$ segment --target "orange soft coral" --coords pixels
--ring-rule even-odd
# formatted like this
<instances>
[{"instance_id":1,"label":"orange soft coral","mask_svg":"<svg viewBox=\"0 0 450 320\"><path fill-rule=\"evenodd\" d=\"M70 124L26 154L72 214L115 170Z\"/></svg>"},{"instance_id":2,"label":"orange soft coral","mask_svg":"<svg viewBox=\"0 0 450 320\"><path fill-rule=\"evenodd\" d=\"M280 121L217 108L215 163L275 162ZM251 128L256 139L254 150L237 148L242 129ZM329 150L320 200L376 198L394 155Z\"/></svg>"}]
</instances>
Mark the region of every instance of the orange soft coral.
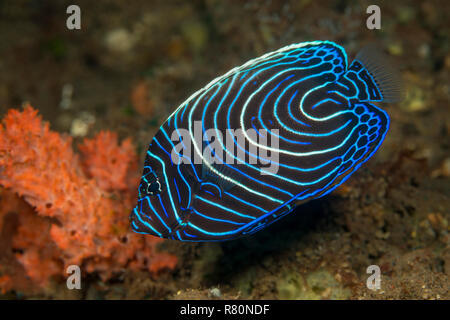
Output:
<instances>
[{"instance_id":1,"label":"orange soft coral","mask_svg":"<svg viewBox=\"0 0 450 320\"><path fill-rule=\"evenodd\" d=\"M98 272L104 279L128 267L132 269L146 269L154 273L165 268L174 268L177 259L170 255L157 252L155 246L162 239L151 237L144 237L130 232L127 219L135 197L134 192L130 192L130 185L136 186L136 175L137 159L130 140L125 140L120 146L116 135L108 132L102 132L93 139L84 141L80 148L82 154L81 158L73 152L71 139L50 130L48 123L43 123L35 110L28 106L22 111L10 110L0 126L0 185L9 188L21 196L36 209L37 215L54 219L48 228L37 233L33 231L31 219L20 226L14 244L22 249L24 253L20 259L31 278L38 282L45 281L48 276L65 271L53 266L52 261L57 259L47 252L46 273L39 273L40 264L38 261L46 242L53 241L59 256L65 266L72 264L80 265L85 272Z\"/></svg>"},{"instance_id":2,"label":"orange soft coral","mask_svg":"<svg viewBox=\"0 0 450 320\"><path fill-rule=\"evenodd\" d=\"M30 253L44 263L36 270L30 270L30 273L40 272L52 274L56 271L52 268L57 261L52 259L53 253L57 254L53 241L45 242L45 238L48 238L48 230L50 226L50 222L45 218L37 216L32 207L17 195L10 190L4 189L0 187L0 217L1 221L0 238L0 291L4 292L13 289L30 292L35 288L30 280L34 275L29 274L27 275L23 266L27 264ZM13 246L14 240L19 240L23 243L33 241L34 250L21 251L21 244L16 242ZM33 233L38 236L31 239L26 237L31 232L21 233L26 230L25 225ZM47 230L47 237L40 232ZM44 284L37 279L38 284ZM22 261L23 265L18 262Z\"/></svg>"},{"instance_id":3,"label":"orange soft coral","mask_svg":"<svg viewBox=\"0 0 450 320\"><path fill-rule=\"evenodd\" d=\"M137 169L136 154L131 139L125 139L120 145L118 142L117 134L109 131L102 131L93 139L85 139L82 145L78 146L82 155L82 161L83 167L88 177L93 177L101 188L108 191L117 190L126 190L130 185L130 181L134 185L137 183L135 174L131 178L129 173L135 173ZM98 152L100 150L103 152Z\"/></svg>"}]
</instances>

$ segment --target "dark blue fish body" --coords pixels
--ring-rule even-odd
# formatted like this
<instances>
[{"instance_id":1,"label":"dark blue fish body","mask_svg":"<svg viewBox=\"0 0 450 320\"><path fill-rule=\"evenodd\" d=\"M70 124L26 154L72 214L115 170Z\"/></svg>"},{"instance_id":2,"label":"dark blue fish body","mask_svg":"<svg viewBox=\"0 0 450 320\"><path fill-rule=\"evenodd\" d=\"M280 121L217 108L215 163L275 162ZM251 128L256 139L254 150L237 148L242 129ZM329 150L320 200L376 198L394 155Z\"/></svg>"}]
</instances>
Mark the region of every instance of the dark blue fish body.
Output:
<instances>
[{"instance_id":1,"label":"dark blue fish body","mask_svg":"<svg viewBox=\"0 0 450 320\"><path fill-rule=\"evenodd\" d=\"M382 61L363 49L349 67L344 48L328 41L316 41L291 45L248 62L215 79L182 103L161 127L149 146L140 185L138 202L130 217L132 227L135 232L184 241L219 241L237 238L260 230L289 213L300 203L326 195L335 189L376 152L388 131L389 118L386 112L370 102L393 101L398 98L397 84L383 70ZM244 139L239 139L226 129L242 130ZM211 157L222 159L222 163L211 162ZM180 133L189 132L192 142ZM275 148L268 142L277 140L278 144ZM183 161L174 161L174 153ZM198 136L203 137L203 141L194 140ZM249 134L253 128L257 135ZM176 145L185 147L182 152ZM277 153L276 159L268 157Z\"/></svg>"}]
</instances>

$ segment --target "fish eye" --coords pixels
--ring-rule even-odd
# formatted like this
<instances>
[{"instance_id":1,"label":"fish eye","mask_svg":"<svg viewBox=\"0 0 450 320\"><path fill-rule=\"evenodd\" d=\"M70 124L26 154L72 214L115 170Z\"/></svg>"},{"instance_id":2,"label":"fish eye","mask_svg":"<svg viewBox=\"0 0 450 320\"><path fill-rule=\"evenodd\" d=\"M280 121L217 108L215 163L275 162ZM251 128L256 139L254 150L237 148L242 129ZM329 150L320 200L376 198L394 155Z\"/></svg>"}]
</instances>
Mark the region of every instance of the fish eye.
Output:
<instances>
[{"instance_id":1,"label":"fish eye","mask_svg":"<svg viewBox=\"0 0 450 320\"><path fill-rule=\"evenodd\" d=\"M161 193L163 189L163 186L155 172L146 172L148 173L143 176L139 190L141 196L145 197L146 196L153 196L157 195Z\"/></svg>"},{"instance_id":2,"label":"fish eye","mask_svg":"<svg viewBox=\"0 0 450 320\"><path fill-rule=\"evenodd\" d=\"M162 191L162 186L158 179L155 179L157 180L147 185L146 193L150 195L156 195L161 193Z\"/></svg>"}]
</instances>

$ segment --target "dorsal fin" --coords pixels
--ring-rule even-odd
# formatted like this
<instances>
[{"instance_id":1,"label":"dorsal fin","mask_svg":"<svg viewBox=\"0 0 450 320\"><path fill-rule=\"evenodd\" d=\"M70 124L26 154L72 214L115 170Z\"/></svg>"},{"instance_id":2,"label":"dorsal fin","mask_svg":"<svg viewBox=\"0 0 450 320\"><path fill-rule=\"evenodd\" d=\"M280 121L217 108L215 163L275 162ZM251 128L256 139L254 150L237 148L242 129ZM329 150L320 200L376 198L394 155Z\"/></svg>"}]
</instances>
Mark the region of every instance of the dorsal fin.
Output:
<instances>
[{"instance_id":1,"label":"dorsal fin","mask_svg":"<svg viewBox=\"0 0 450 320\"><path fill-rule=\"evenodd\" d=\"M367 45L360 50L356 56L352 64L349 68L350 71L354 65L359 62L365 70L369 73L381 95L381 99L377 99L378 101L387 102L399 102L403 97L403 87L399 71L392 65L387 56L380 51L375 45Z\"/></svg>"}]
</instances>

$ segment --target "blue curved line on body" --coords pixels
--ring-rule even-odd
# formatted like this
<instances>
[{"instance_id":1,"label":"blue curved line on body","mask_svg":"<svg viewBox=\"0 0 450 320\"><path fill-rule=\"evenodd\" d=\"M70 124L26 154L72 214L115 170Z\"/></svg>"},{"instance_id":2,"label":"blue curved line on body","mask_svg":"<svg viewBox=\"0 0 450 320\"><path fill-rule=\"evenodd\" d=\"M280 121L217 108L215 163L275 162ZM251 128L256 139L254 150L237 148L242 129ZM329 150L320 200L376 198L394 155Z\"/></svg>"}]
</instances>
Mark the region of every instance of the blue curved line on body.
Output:
<instances>
[{"instance_id":1,"label":"blue curved line on body","mask_svg":"<svg viewBox=\"0 0 450 320\"><path fill-rule=\"evenodd\" d=\"M313 88L307 91L302 97L299 106L300 107L300 111L311 120L318 121L324 121L332 119L337 117L343 114L352 113L353 113L353 110L340 111L328 116L321 118L314 117L307 114L304 110L303 106L303 102L309 94L316 90L317 90L326 86L330 84L327 82L323 84ZM333 90L331 90L326 92L331 93L338 93L340 92ZM349 97L343 96L344 99L348 100L352 97Z\"/></svg>"},{"instance_id":2,"label":"blue curved line on body","mask_svg":"<svg viewBox=\"0 0 450 320\"><path fill-rule=\"evenodd\" d=\"M220 187L213 183L209 182L203 182L202 181L201 186L206 185L210 185L214 187L219 191L220 195L221 198L222 196L222 191Z\"/></svg>"},{"instance_id":3,"label":"blue curved line on body","mask_svg":"<svg viewBox=\"0 0 450 320\"><path fill-rule=\"evenodd\" d=\"M188 106L188 103L184 103L186 104L182 107L183 109L181 117L181 123L183 120L183 118L186 110Z\"/></svg>"},{"instance_id":4,"label":"blue curved line on body","mask_svg":"<svg viewBox=\"0 0 450 320\"><path fill-rule=\"evenodd\" d=\"M181 208L183 209L181 206L181 198L180 193L177 182L176 183L176 179L174 176L174 184L177 192L179 203Z\"/></svg>"},{"instance_id":5,"label":"blue curved line on body","mask_svg":"<svg viewBox=\"0 0 450 320\"><path fill-rule=\"evenodd\" d=\"M211 192L207 190L202 190L205 192L211 195L211 196L215 197L215 195Z\"/></svg>"},{"instance_id":6,"label":"blue curved line on body","mask_svg":"<svg viewBox=\"0 0 450 320\"><path fill-rule=\"evenodd\" d=\"M197 180L198 181L200 182L201 180L198 175L195 169L195 167L192 163L191 159L189 157L179 154L181 153L176 152L179 157L181 157L180 156L189 160L189 164L190 164ZM175 150L176 150L172 140L168 137L168 135L162 126L160 129L163 133L167 140L171 145L174 151ZM175 123L175 129L177 133L178 137L180 137L180 135L176 122ZM182 143L184 149L186 149L186 147L183 140L179 141Z\"/></svg>"},{"instance_id":7,"label":"blue curved line on body","mask_svg":"<svg viewBox=\"0 0 450 320\"><path fill-rule=\"evenodd\" d=\"M234 195L229 192L225 191L224 193L233 198L236 200L253 207L263 212L267 212L268 211L254 204L244 200Z\"/></svg>"},{"instance_id":8,"label":"blue curved line on body","mask_svg":"<svg viewBox=\"0 0 450 320\"><path fill-rule=\"evenodd\" d=\"M352 88L349 88L348 86L341 82L337 81L336 82L337 85L342 87L346 89L347 91L351 91ZM354 81L347 79L349 78L345 78L351 82L352 82ZM352 96L352 98L354 97L356 96Z\"/></svg>"},{"instance_id":9,"label":"blue curved line on body","mask_svg":"<svg viewBox=\"0 0 450 320\"><path fill-rule=\"evenodd\" d=\"M359 81L363 83L364 87L364 89L368 98L367 99L368 101L371 96L370 91L369 93L368 87L366 81L363 80L360 76L361 71L359 72L355 72L356 76L359 80ZM370 73L368 72L366 73L369 74L370 77ZM376 82L372 82L375 84L376 86ZM364 67L363 71L365 69Z\"/></svg>"},{"instance_id":10,"label":"blue curved line on body","mask_svg":"<svg viewBox=\"0 0 450 320\"><path fill-rule=\"evenodd\" d=\"M138 219L139 219L139 221L150 229L154 232L160 237L162 237L162 234L158 232L155 228L148 223L143 220L140 216L135 207L133 211Z\"/></svg>"},{"instance_id":11,"label":"blue curved line on body","mask_svg":"<svg viewBox=\"0 0 450 320\"><path fill-rule=\"evenodd\" d=\"M161 196L159 193L157 196L162 207L165 214L168 219L169 217L169 216L167 212L163 203L162 202ZM149 200L148 200L149 202L151 201Z\"/></svg>"},{"instance_id":12,"label":"blue curved line on body","mask_svg":"<svg viewBox=\"0 0 450 320\"><path fill-rule=\"evenodd\" d=\"M185 183L188 188L189 196L188 208L190 206L191 198L191 188L189 184L184 177L184 176L181 171L179 165L177 165L177 170L182 179ZM174 166L171 156L165 148L161 145L156 137L154 137L153 140L155 141L159 148L163 150L163 152L167 154L171 161L172 166ZM161 127L160 129L164 134L166 137L167 141L169 141L170 144L171 142L171 140L169 140L167 135L166 135L165 130ZM177 153L179 157L184 157L188 159L190 159L181 154ZM175 150L175 147L172 143L173 150ZM177 190L178 192L178 188L177 186ZM182 203L180 202L179 202L180 204Z\"/></svg>"},{"instance_id":13,"label":"blue curved line on body","mask_svg":"<svg viewBox=\"0 0 450 320\"><path fill-rule=\"evenodd\" d=\"M262 125L265 130L285 141L295 144L303 145L307 145L312 144L309 142L305 142L288 139L284 137L274 133L270 132L269 130L262 120L262 115L261 117L262 109L263 105L265 104L269 96L278 89L281 84L294 76L293 74L277 84L272 90L267 93L263 100L260 104L258 111L258 119L259 121ZM298 81L296 82L298 83L302 81L302 80ZM277 100L278 101L280 97L280 94ZM262 84L261 88L264 86ZM279 120L278 117L277 120Z\"/></svg>"},{"instance_id":14,"label":"blue curved line on body","mask_svg":"<svg viewBox=\"0 0 450 320\"><path fill-rule=\"evenodd\" d=\"M163 151L169 158L172 166L174 166L174 164L172 160L171 154L161 145L156 137L152 138L154 139L152 140L156 142L156 143Z\"/></svg>"},{"instance_id":15,"label":"blue curved line on body","mask_svg":"<svg viewBox=\"0 0 450 320\"><path fill-rule=\"evenodd\" d=\"M198 215L204 218L209 220L221 222L237 225L241 225L245 224L245 223L233 221L231 220L227 220L223 219L215 218L205 215L201 213L197 210L193 208L192 210Z\"/></svg>"},{"instance_id":16,"label":"blue curved line on body","mask_svg":"<svg viewBox=\"0 0 450 320\"><path fill-rule=\"evenodd\" d=\"M168 142L170 143L173 150L177 153L178 157L186 158L189 162L195 175L196 179L200 182L201 180L198 176L194 166L192 163L191 159L186 156L179 153L175 151L175 146L172 141L168 136L166 132L162 126L160 129L163 134ZM192 194L190 185L186 180L180 169L180 165L177 165L177 170L182 179L188 188L189 192L189 200L187 208L188 207L189 207L191 203ZM179 132L175 124L175 127L177 131L178 136L180 137L180 136ZM161 147L160 143L157 145Z\"/></svg>"},{"instance_id":17,"label":"blue curved line on body","mask_svg":"<svg viewBox=\"0 0 450 320\"><path fill-rule=\"evenodd\" d=\"M322 100L317 103L311 107L311 109L315 109L318 106L322 104L328 102L330 102L341 105L342 103L331 98L327 98L327 99Z\"/></svg>"},{"instance_id":18,"label":"blue curved line on body","mask_svg":"<svg viewBox=\"0 0 450 320\"><path fill-rule=\"evenodd\" d=\"M163 170L162 170L167 188L170 201L175 217L178 222L180 221L180 217L178 215L177 210L173 201L170 187L169 180L166 174L166 168L165 163L162 159L148 151L147 150L147 154L151 157L157 160L162 166Z\"/></svg>"},{"instance_id":19,"label":"blue curved line on body","mask_svg":"<svg viewBox=\"0 0 450 320\"><path fill-rule=\"evenodd\" d=\"M348 100L349 99L354 97L348 97L344 95L340 92L336 90L330 90L326 92L328 93L326 94L333 93L338 94L340 96L344 99Z\"/></svg>"},{"instance_id":20,"label":"blue curved line on body","mask_svg":"<svg viewBox=\"0 0 450 320\"><path fill-rule=\"evenodd\" d=\"M141 204L140 212L144 214L147 218L151 219L142 209L142 202L145 200L147 201L148 205L158 219L159 219L169 232L170 234L171 230L164 221L154 208L148 195L142 199L141 199L137 202L140 202ZM161 207L162 206L164 211L166 212L166 215L169 219L169 217L161 200L160 198Z\"/></svg>"},{"instance_id":21,"label":"blue curved line on body","mask_svg":"<svg viewBox=\"0 0 450 320\"><path fill-rule=\"evenodd\" d=\"M341 76L343 77L349 81L350 83L354 84L354 88L356 89L356 95L355 93L354 98L358 98L360 95L360 90L358 86L356 85L352 79L348 78L348 73L345 73L345 74Z\"/></svg>"},{"instance_id":22,"label":"blue curved line on body","mask_svg":"<svg viewBox=\"0 0 450 320\"><path fill-rule=\"evenodd\" d=\"M252 127L255 131L260 137L264 137L263 136L260 132L260 130L258 130L255 126L253 122L254 119L257 119L254 117L252 117L251 121L251 125Z\"/></svg>"},{"instance_id":23,"label":"blue curved line on body","mask_svg":"<svg viewBox=\"0 0 450 320\"><path fill-rule=\"evenodd\" d=\"M192 235L188 233L187 233L184 229L183 232L186 236L194 238L198 238L198 236L194 235Z\"/></svg>"},{"instance_id":24,"label":"blue curved line on body","mask_svg":"<svg viewBox=\"0 0 450 320\"><path fill-rule=\"evenodd\" d=\"M310 127L311 127L310 125L300 120L296 117L293 114L291 110L293 109L291 107L292 103L293 99L294 99L298 92L298 90L296 90L294 94L291 97L288 103L288 111L290 118L297 122L298 123L305 126Z\"/></svg>"},{"instance_id":25,"label":"blue curved line on body","mask_svg":"<svg viewBox=\"0 0 450 320\"><path fill-rule=\"evenodd\" d=\"M204 198L200 196L197 196L197 200L198 199L211 205L219 208L223 210L237 215L241 217L251 219L255 219L255 217L243 214L227 207L223 206L219 204Z\"/></svg>"},{"instance_id":26,"label":"blue curved line on body","mask_svg":"<svg viewBox=\"0 0 450 320\"><path fill-rule=\"evenodd\" d=\"M132 221L133 232L141 234L143 234L147 235L148 233L149 232L145 232L137 231L140 229L138 225L134 222L136 221Z\"/></svg>"}]
</instances>

